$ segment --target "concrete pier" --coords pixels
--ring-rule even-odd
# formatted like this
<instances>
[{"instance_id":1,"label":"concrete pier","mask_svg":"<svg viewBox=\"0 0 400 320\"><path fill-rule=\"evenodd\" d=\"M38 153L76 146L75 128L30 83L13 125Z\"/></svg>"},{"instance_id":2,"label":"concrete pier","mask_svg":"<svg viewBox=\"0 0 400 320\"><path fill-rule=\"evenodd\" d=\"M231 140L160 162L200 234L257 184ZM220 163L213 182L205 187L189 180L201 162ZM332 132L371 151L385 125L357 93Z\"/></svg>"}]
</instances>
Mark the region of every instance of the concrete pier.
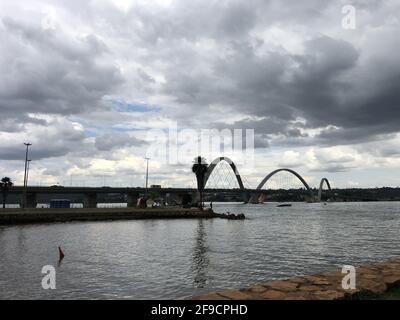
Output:
<instances>
[{"instance_id":1,"label":"concrete pier","mask_svg":"<svg viewBox=\"0 0 400 320\"><path fill-rule=\"evenodd\" d=\"M208 210L200 210L196 208L187 209L179 208L161 208L153 209L149 208L145 209L131 208L91 208L92 203L89 198L88 203L88 207L81 209L8 209L0 210L0 225L36 223L69 222L67 221L87 221L122 220L145 219L171 219L194 218L221 218L221 215Z\"/></svg>"}]
</instances>

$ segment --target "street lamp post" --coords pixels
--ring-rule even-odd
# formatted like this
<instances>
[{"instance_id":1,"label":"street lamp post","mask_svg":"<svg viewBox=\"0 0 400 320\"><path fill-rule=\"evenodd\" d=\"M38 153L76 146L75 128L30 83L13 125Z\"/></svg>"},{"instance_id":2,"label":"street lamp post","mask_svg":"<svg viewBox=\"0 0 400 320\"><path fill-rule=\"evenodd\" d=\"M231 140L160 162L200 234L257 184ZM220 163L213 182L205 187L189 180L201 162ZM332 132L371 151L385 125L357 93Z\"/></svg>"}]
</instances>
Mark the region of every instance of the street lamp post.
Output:
<instances>
[{"instance_id":1,"label":"street lamp post","mask_svg":"<svg viewBox=\"0 0 400 320\"><path fill-rule=\"evenodd\" d=\"M145 196L147 199L148 189L148 180L149 166L149 162L150 158L145 157L147 158L145 158L147 162L146 175L146 179L145 192Z\"/></svg>"},{"instance_id":2,"label":"street lamp post","mask_svg":"<svg viewBox=\"0 0 400 320\"><path fill-rule=\"evenodd\" d=\"M29 175L30 165L31 159L30 159L28 160L27 161L27 168L26 181L26 185L28 185Z\"/></svg>"},{"instance_id":3,"label":"street lamp post","mask_svg":"<svg viewBox=\"0 0 400 320\"><path fill-rule=\"evenodd\" d=\"M27 200L27 178L28 164L28 160L29 146L33 145L30 143L24 143L24 144L26 147L25 168L24 179L24 189L23 204L23 208L27 207L26 206Z\"/></svg>"}]
</instances>

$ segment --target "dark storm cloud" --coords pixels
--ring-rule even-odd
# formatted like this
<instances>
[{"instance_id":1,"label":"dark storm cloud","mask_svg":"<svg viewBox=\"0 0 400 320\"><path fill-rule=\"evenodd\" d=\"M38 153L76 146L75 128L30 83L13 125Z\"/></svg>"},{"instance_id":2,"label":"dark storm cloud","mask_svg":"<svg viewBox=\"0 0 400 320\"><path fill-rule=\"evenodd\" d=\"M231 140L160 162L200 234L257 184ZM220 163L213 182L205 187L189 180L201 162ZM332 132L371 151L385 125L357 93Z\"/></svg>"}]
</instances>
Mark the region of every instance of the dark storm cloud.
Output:
<instances>
[{"instance_id":1,"label":"dark storm cloud","mask_svg":"<svg viewBox=\"0 0 400 320\"><path fill-rule=\"evenodd\" d=\"M279 128L275 129L274 134L286 134L290 137L303 135L291 124L298 116L306 120L305 128L336 126L341 133L328 137L326 130L315 141L316 143L333 144L341 143L341 136L351 132L353 136L352 142L357 143L364 139L378 139L380 135L399 131L399 122L394 120L398 117L399 79L400 71L395 65L388 69L377 70L375 64L382 64L393 52L385 50L386 44L380 46L380 54L372 59L368 60L368 51L346 40L325 35L311 35L313 29L317 28L327 14L328 5L320 1L309 1L289 6L279 5L275 0L255 6L235 3L221 12L215 9L216 13L210 16L203 29L199 28L204 18L204 13L209 7L203 5L196 16L191 16L191 6L181 20L171 20L167 31L158 32L159 38L196 40L204 37L217 41L219 51L213 56L207 56L208 68L199 68L199 64L204 63L204 56L199 57L197 51L189 51L186 46L179 54L179 59L170 59L171 68L167 72L163 92L173 97L175 101L199 116L212 105L229 106L233 112L241 112L253 116L273 118L275 123L279 123ZM250 41L249 33L252 28L277 24L281 26L288 22L304 24L300 26L310 28L310 35L308 40L303 41L304 52L296 54L272 47L263 54L256 54L259 45L269 45L263 40ZM370 9L380 15L383 4L375 1L361 3L353 2L362 14ZM371 92L363 83L372 83L375 87L372 96L364 94L353 98L353 91ZM341 10L340 4L336 3L333 7L337 24L336 28L340 28ZM192 26L187 30L196 31L190 35L183 32L182 24ZM269 133L277 126L260 128L261 133ZM386 37L398 43L394 34L389 32ZM298 143L307 145L310 139L297 139ZM238 11L243 12L243 20L234 18ZM381 81L373 84L378 71ZM234 124L240 128L244 123L240 121ZM235 33L235 37L229 36L228 29ZM150 35L143 35L142 40L150 39ZM369 37L365 39L372 42L376 40ZM238 29L232 27L236 20ZM230 28L220 27L231 24ZM188 16L192 17L191 21L186 20ZM178 112L177 117L184 116ZM366 130L372 126L374 130ZM385 24L385 18L380 23Z\"/></svg>"},{"instance_id":2,"label":"dark storm cloud","mask_svg":"<svg viewBox=\"0 0 400 320\"><path fill-rule=\"evenodd\" d=\"M263 134L256 134L254 138L254 147L262 149L262 148L266 148L270 147L270 145L269 140L267 136Z\"/></svg>"},{"instance_id":3,"label":"dark storm cloud","mask_svg":"<svg viewBox=\"0 0 400 320\"><path fill-rule=\"evenodd\" d=\"M393 133L400 131L400 122L396 120L400 117L400 69L394 66L389 70L381 70L380 75L384 82L377 83L371 96L363 86L362 81L370 81L375 77L374 68L363 67L363 78L357 79L351 76L358 67L360 53L348 42L324 36L306 42L304 55L292 55L285 52L273 53L260 57L254 54L254 49L247 45L240 46L235 43L233 53L224 60L220 60L214 65L215 79L208 75L201 75L197 77L180 76L179 74L171 75L172 79L168 84L168 92L175 91L179 102L187 104L191 102L201 105L215 104L228 105L235 110L259 117L268 117L268 120L237 121L232 127L253 127L258 133L275 134L283 134L290 137L303 135L294 123L297 117L305 118L306 124L299 123L299 128L313 128L335 126L336 130L324 129L313 142L327 144L354 143L370 139L379 139L380 135ZM347 96L352 97L352 92L366 90L367 95L353 98L342 98ZM304 140L298 139L300 144ZM307 144L306 138L303 144Z\"/></svg>"},{"instance_id":4,"label":"dark storm cloud","mask_svg":"<svg viewBox=\"0 0 400 320\"><path fill-rule=\"evenodd\" d=\"M293 57L294 61L298 63L297 69L293 74L293 78L286 83L281 93L283 97L287 97L287 103L297 110L297 112L307 120L309 125L322 126L331 124L336 125L340 125L343 120L341 116L341 106L339 101L341 90L346 90L347 86L352 84L341 81L340 76L344 72L349 71L354 67L358 58L358 54L351 44L341 40L337 40L327 37L320 37L307 42L305 46L307 52L303 55Z\"/></svg>"},{"instance_id":5,"label":"dark storm cloud","mask_svg":"<svg viewBox=\"0 0 400 320\"><path fill-rule=\"evenodd\" d=\"M4 114L4 118L0 118L0 131L5 132L19 132L24 130L25 123L26 124L34 124L44 126L48 124L48 123L45 119L41 119L35 118L23 114L21 115L15 115L15 118L7 118Z\"/></svg>"},{"instance_id":6,"label":"dark storm cloud","mask_svg":"<svg viewBox=\"0 0 400 320\"><path fill-rule=\"evenodd\" d=\"M400 67L400 59L396 53L400 45L398 17L400 6L394 2L370 1L350 1L357 9L358 25L355 31L344 31L341 26L343 2L313 0L284 3L279 0L229 1L177 0L168 5L158 5L152 2L138 2L121 9L121 4L130 2L59 0L25 2L16 0L3 7L1 3L0 38L0 82L0 159L20 159L21 143L29 137L35 145L31 155L40 158L65 156L71 167L83 168L86 160L95 157L106 159L114 148L145 147L141 140L110 131L114 128L162 127L169 120L177 120L180 127L201 128L255 129L255 148L306 146L354 145L393 138L400 130ZM160 106L160 113L128 115L111 108L106 102L115 100L137 104ZM45 29L41 26L42 10L54 6L56 11L55 28ZM331 172L347 170L352 165L341 158L342 163L329 163L329 156L318 169ZM388 144L378 155L395 154L396 144ZM18 135L17 147L9 143L11 133ZM80 128L70 119L87 118ZM66 122L54 122L54 117L62 117ZM109 133L95 137L99 131Z\"/></svg>"},{"instance_id":7,"label":"dark storm cloud","mask_svg":"<svg viewBox=\"0 0 400 320\"><path fill-rule=\"evenodd\" d=\"M31 148L30 158L35 160L39 160L47 158L58 157L66 155L70 150L63 145L59 146L49 145L44 144L39 146L35 144L35 148ZM24 159L25 155L25 148L23 144L19 144L14 146L0 147L0 160L20 160Z\"/></svg>"},{"instance_id":8,"label":"dark storm cloud","mask_svg":"<svg viewBox=\"0 0 400 320\"><path fill-rule=\"evenodd\" d=\"M227 1L211 0L206 2L202 0L189 0L173 1L172 6L144 6L140 4L134 4L123 14L119 13L113 7L104 7L103 10L107 10L103 17L110 25L111 29L119 34L126 33L138 38L148 46L155 45L161 40L171 41L184 39L190 42L206 38L216 39L222 41L248 37L250 31L258 26L267 27L277 23L300 24L308 24L323 21L324 17L323 12L330 4L319 0L312 0L296 2L292 1L288 4L284 4L279 0L255 0L249 1L233 0ZM341 4L335 4L339 13L341 8Z\"/></svg>"},{"instance_id":9,"label":"dark storm cloud","mask_svg":"<svg viewBox=\"0 0 400 320\"><path fill-rule=\"evenodd\" d=\"M133 146L141 146L145 144L145 141L139 139L128 135L126 134L106 134L95 138L96 139L95 146L98 150L104 151L111 150L115 148L119 148Z\"/></svg>"},{"instance_id":10,"label":"dark storm cloud","mask_svg":"<svg viewBox=\"0 0 400 320\"><path fill-rule=\"evenodd\" d=\"M311 172L327 172L331 173L344 172L348 171L351 169L357 168L356 167L338 163L334 163L336 164L324 164L319 167L316 169L310 169Z\"/></svg>"},{"instance_id":11,"label":"dark storm cloud","mask_svg":"<svg viewBox=\"0 0 400 320\"><path fill-rule=\"evenodd\" d=\"M90 35L80 38L72 38L64 34L62 30L43 30L40 25L20 21L15 18L3 17L1 21L0 30L1 37L4 41L0 61L2 68L0 94L0 107L3 118L8 117L12 118L24 116L28 113L58 114L67 115L79 113L88 109L94 111L99 107L101 98L110 92L114 86L122 81L119 70L112 64L102 63L97 59L107 51L106 45L94 36Z\"/></svg>"},{"instance_id":12,"label":"dark storm cloud","mask_svg":"<svg viewBox=\"0 0 400 320\"><path fill-rule=\"evenodd\" d=\"M391 138L391 135L393 135L393 127L387 126L385 124L381 125L372 124L369 126L342 129L332 128L328 128L324 130L313 139L321 144L326 144L332 141L337 144L345 145L348 144L353 144L359 142L366 142L370 140L372 135L375 140L383 140Z\"/></svg>"},{"instance_id":13,"label":"dark storm cloud","mask_svg":"<svg viewBox=\"0 0 400 320\"><path fill-rule=\"evenodd\" d=\"M341 72L351 69L357 61L358 53L352 46L344 41L325 37L320 37L309 41L305 45L305 53L301 55L294 55L287 52L270 52L264 55L256 55L255 47L246 42L236 42L230 44L229 54L223 58L216 59L213 64L212 74L208 73L193 75L181 72L170 74L165 89L171 95L173 91L178 102L185 104L193 103L204 106L211 104L229 105L233 110L247 113L254 116L272 118L274 123L279 123L280 130L288 130L285 126L300 116L308 120L308 126L313 127L324 125L335 124L341 120L334 110L340 106L335 96L344 84L337 79ZM271 129L264 125L263 133L267 133ZM275 133L281 133L278 129Z\"/></svg>"},{"instance_id":14,"label":"dark storm cloud","mask_svg":"<svg viewBox=\"0 0 400 320\"><path fill-rule=\"evenodd\" d=\"M30 150L30 159L35 160L64 156L77 151L93 153L93 144L87 139L83 128L76 123L73 123L61 117L52 117L42 121L46 124L44 126L38 118L38 123L33 122L25 125L18 131L6 130L0 130L0 160L20 160L25 158L25 149L24 142L28 141L32 143Z\"/></svg>"},{"instance_id":15,"label":"dark storm cloud","mask_svg":"<svg viewBox=\"0 0 400 320\"><path fill-rule=\"evenodd\" d=\"M303 138L307 138L309 134L302 132L299 128L304 128L304 125L295 121L289 124L286 120L279 119L275 117L259 119L246 119L238 121L231 125L226 125L228 124L222 122L214 123L214 127L220 130L227 128L233 131L234 129L241 128L244 133L246 129L253 129L255 133L255 137L254 148L265 148L271 145L270 141L273 141L273 137L278 134L279 134L284 141L290 141L297 140Z\"/></svg>"}]
</instances>

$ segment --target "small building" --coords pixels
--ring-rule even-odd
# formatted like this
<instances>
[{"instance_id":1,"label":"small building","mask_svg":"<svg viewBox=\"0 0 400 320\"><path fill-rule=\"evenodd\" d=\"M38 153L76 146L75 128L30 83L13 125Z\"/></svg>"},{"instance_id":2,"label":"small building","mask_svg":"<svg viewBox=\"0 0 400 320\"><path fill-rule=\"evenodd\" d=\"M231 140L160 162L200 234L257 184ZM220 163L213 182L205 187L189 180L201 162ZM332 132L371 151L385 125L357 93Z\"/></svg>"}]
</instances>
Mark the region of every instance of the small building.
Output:
<instances>
[{"instance_id":1,"label":"small building","mask_svg":"<svg viewBox=\"0 0 400 320\"><path fill-rule=\"evenodd\" d=\"M151 185L150 188L155 189L161 189L162 188L161 185Z\"/></svg>"},{"instance_id":2,"label":"small building","mask_svg":"<svg viewBox=\"0 0 400 320\"><path fill-rule=\"evenodd\" d=\"M50 208L55 208L59 209L64 208L70 208L71 202L69 199L52 199L50 202Z\"/></svg>"}]
</instances>

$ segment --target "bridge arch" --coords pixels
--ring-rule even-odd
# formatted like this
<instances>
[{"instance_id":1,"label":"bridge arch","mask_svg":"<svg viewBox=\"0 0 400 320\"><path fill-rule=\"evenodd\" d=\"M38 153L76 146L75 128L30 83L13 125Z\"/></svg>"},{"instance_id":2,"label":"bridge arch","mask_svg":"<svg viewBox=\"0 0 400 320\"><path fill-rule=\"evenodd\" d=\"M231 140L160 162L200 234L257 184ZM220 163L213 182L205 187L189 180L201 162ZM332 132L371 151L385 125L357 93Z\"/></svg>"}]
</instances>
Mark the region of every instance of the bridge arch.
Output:
<instances>
[{"instance_id":1,"label":"bridge arch","mask_svg":"<svg viewBox=\"0 0 400 320\"><path fill-rule=\"evenodd\" d=\"M209 164L207 172L204 181L204 188L205 188L209 179L209 178L216 167L219 163L219 162L223 161L227 162L230 166L236 177L240 189L243 190L245 189L243 184L242 179L235 164L234 163L230 158L226 157L219 157L215 159Z\"/></svg>"},{"instance_id":2,"label":"bridge arch","mask_svg":"<svg viewBox=\"0 0 400 320\"><path fill-rule=\"evenodd\" d=\"M321 201L323 188L324 183L325 183L327 187L329 192L332 195L333 194L332 191L329 181L327 178L322 178L320 184L318 194L318 199L319 203Z\"/></svg>"},{"instance_id":3,"label":"bridge arch","mask_svg":"<svg viewBox=\"0 0 400 320\"><path fill-rule=\"evenodd\" d=\"M266 183L271 177L280 172L285 171L290 173L297 177L302 183L306 189L310 194L311 200L312 201L314 200L314 196L312 190L304 179L300 174L295 171L291 169L286 168L282 168L273 171L266 176L260 183L257 187L256 189L259 190L261 190Z\"/></svg>"}]
</instances>

